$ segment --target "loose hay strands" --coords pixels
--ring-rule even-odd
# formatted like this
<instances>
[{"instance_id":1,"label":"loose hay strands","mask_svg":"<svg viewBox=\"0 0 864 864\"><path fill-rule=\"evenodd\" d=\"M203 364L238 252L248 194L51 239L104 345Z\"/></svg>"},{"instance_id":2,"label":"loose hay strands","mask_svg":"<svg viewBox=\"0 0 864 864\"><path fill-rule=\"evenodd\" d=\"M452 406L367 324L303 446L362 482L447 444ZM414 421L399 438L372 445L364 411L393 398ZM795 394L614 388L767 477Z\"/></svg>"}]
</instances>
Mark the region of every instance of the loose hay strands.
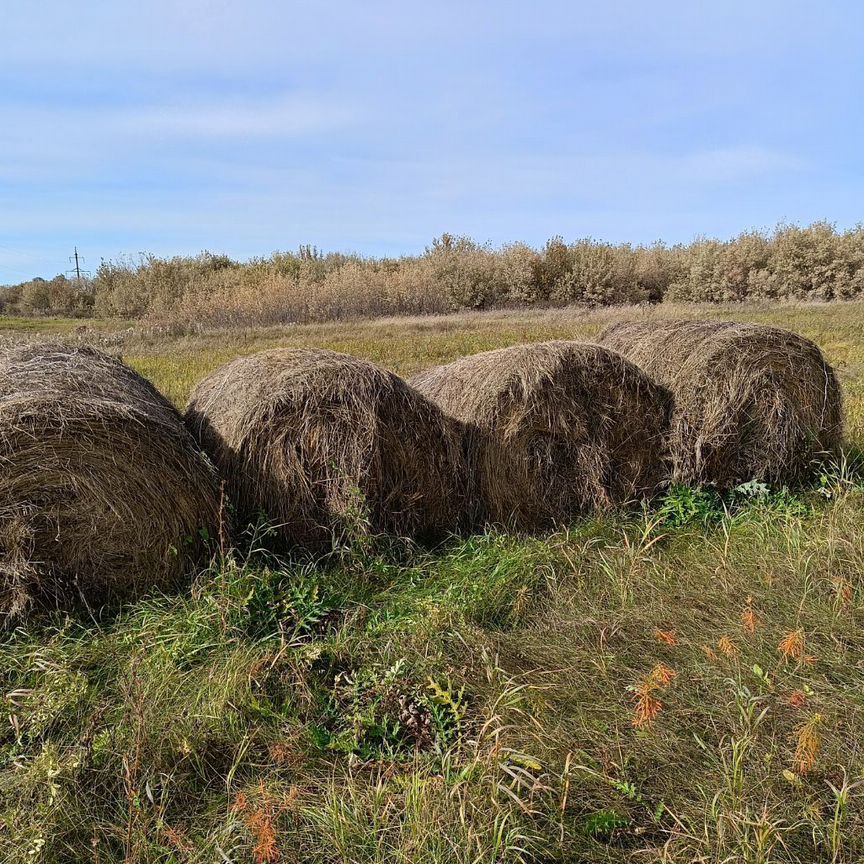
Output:
<instances>
[{"instance_id":1,"label":"loose hay strands","mask_svg":"<svg viewBox=\"0 0 864 864\"><path fill-rule=\"evenodd\" d=\"M319 552L331 544L385 532L423 540L439 538L458 527L462 516L465 476L458 429L435 405L410 388L401 378L366 361L332 351L313 349L275 349L232 361L205 378L193 391L187 409L187 423L222 472L242 524L262 515L278 528L277 548L303 547Z\"/></svg>"},{"instance_id":2,"label":"loose hay strands","mask_svg":"<svg viewBox=\"0 0 864 864\"><path fill-rule=\"evenodd\" d=\"M475 355L417 374L410 383L467 426L467 448L476 478L479 497L477 519L525 530L541 529L586 512L620 505L654 492L665 476L665 440L671 401L667 392L620 355L596 345L560 341L516 346Z\"/></svg>"},{"instance_id":3,"label":"loose hay strands","mask_svg":"<svg viewBox=\"0 0 864 864\"><path fill-rule=\"evenodd\" d=\"M841 391L834 372L815 344L788 331L772 327L724 322L671 321L655 323L632 322L613 325L602 334L599 342L623 354L672 391L675 402L670 445L673 459L673 480L688 484L712 483L723 490L755 478L763 482L786 483L802 479L812 467L813 462L835 452L841 443L843 419Z\"/></svg>"},{"instance_id":4,"label":"loose hay strands","mask_svg":"<svg viewBox=\"0 0 864 864\"><path fill-rule=\"evenodd\" d=\"M119 361L93 349L50 344L33 344L0 351L0 616L18 617L35 599L69 602L81 598L96 606L148 590L168 588L189 572L203 550L202 534L216 531L220 520L219 491L215 475L172 406L148 382Z\"/></svg>"}]
</instances>

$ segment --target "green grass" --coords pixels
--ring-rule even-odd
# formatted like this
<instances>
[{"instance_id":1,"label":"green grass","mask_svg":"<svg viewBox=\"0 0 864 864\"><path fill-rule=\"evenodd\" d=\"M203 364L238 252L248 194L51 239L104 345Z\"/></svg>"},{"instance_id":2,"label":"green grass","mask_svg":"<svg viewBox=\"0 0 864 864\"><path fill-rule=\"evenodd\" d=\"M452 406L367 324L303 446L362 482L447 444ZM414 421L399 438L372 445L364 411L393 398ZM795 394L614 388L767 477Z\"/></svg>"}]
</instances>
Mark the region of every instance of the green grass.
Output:
<instances>
[{"instance_id":1,"label":"green grass","mask_svg":"<svg viewBox=\"0 0 864 864\"><path fill-rule=\"evenodd\" d=\"M58 318L25 318L14 316L0 316L0 332L38 334L46 336L54 336L68 334L80 329L102 330L112 325L108 322L90 319Z\"/></svg>"},{"instance_id":2,"label":"green grass","mask_svg":"<svg viewBox=\"0 0 864 864\"><path fill-rule=\"evenodd\" d=\"M269 829L285 861L627 861L631 860L856 861L864 852L864 821L858 796L864 716L861 625L864 493L844 483L804 499L781 495L673 520L670 505L638 516L585 523L543 539L482 536L434 552L348 558L339 567L225 560L200 578L190 596L154 598L101 623L53 619L7 635L0 648L0 666L10 721L0 745L1 860L82 861L95 850L102 861L255 860ZM637 690L659 663L675 671L654 721L635 727ZM809 772L796 765L797 729L817 718L820 747ZM796 630L804 634L804 654L785 660L777 647ZM741 616L753 609L752 632Z\"/></svg>"},{"instance_id":3,"label":"green grass","mask_svg":"<svg viewBox=\"0 0 864 864\"><path fill-rule=\"evenodd\" d=\"M56 615L0 635L0 686L6 720L0 732L0 862L255 862L278 860L302 862L761 862L856 862L864 859L864 501L864 489L849 465L827 472L815 489L796 493L751 489L726 498L679 488L644 512L586 521L546 537L483 536L452 541L433 551L384 544L328 562L291 563L225 554L183 595L150 598L97 620ZM132 333L122 349L179 402L197 377L228 356L272 344L322 344L372 357L401 371L517 339L596 332L600 315L583 319L537 314L524 320L507 314L179 337ZM819 340L844 373L855 444L860 443L861 307L741 309L739 317L785 323Z\"/></svg>"}]
</instances>

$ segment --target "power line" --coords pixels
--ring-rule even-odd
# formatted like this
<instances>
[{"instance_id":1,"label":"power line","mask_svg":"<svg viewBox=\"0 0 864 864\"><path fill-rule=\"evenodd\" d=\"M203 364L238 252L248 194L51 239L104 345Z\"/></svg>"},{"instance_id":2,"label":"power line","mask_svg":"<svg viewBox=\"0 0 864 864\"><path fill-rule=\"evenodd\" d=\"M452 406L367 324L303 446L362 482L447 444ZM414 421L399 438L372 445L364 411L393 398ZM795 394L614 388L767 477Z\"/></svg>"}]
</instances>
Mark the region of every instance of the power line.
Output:
<instances>
[{"instance_id":1,"label":"power line","mask_svg":"<svg viewBox=\"0 0 864 864\"><path fill-rule=\"evenodd\" d=\"M81 269L81 264L85 263L84 257L79 255L76 245L74 248L74 255L69 257L70 264L74 262L74 269L66 271L70 276L74 271L79 289L81 287L82 275L87 278L91 275L89 271Z\"/></svg>"}]
</instances>

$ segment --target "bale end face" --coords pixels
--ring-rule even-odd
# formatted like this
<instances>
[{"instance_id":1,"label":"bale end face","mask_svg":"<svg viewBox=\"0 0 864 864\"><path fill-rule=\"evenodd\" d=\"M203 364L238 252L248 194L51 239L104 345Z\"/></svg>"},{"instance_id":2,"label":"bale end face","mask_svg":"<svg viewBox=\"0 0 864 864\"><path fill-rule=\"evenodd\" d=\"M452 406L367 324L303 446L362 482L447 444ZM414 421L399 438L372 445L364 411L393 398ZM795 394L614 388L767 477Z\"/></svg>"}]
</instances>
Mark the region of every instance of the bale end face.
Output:
<instances>
[{"instance_id":1,"label":"bale end face","mask_svg":"<svg viewBox=\"0 0 864 864\"><path fill-rule=\"evenodd\" d=\"M66 606L80 601L97 607L149 591L169 588L190 574L206 550L202 535L217 536L220 517L218 485L214 473L171 405L146 381L117 360L92 349L42 343L0 352L0 552L3 560L0 587L7 613L22 609L31 600Z\"/></svg>"},{"instance_id":2,"label":"bale end face","mask_svg":"<svg viewBox=\"0 0 864 864\"><path fill-rule=\"evenodd\" d=\"M690 485L709 484L725 490L752 479L776 484L800 482L813 472L814 466L837 453L843 437L842 393L834 371L813 342L780 328L729 322L668 321L655 323L634 322L615 325L602 333L600 341L628 357L673 392L675 403L670 440L674 481Z\"/></svg>"}]
</instances>

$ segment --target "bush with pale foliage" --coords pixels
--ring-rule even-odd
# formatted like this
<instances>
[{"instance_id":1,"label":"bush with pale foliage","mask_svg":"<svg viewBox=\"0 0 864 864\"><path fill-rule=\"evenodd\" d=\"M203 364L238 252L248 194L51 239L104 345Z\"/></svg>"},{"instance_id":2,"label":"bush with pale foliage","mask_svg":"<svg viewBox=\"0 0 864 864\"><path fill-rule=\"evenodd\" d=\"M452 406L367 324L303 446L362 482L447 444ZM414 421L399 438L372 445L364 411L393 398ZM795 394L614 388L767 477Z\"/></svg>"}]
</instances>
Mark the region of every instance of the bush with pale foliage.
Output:
<instances>
[{"instance_id":1,"label":"bush with pale foliage","mask_svg":"<svg viewBox=\"0 0 864 864\"><path fill-rule=\"evenodd\" d=\"M496 248L444 233L422 255L380 259L339 253L325 254L310 246L241 263L206 252L196 256L165 259L150 255L101 263L93 279L81 285L58 278L49 282L37 280L0 290L0 314L90 316L221 325L247 325L336 320L537 305L569 305L600 306L664 301L733 302L754 299L817 301L856 298L864 292L864 226L842 231L823 221L806 227L780 225L771 233L750 231L728 241L700 237L686 245L633 246L582 239L569 244L559 237L551 238L540 251L519 243Z\"/></svg>"}]
</instances>

